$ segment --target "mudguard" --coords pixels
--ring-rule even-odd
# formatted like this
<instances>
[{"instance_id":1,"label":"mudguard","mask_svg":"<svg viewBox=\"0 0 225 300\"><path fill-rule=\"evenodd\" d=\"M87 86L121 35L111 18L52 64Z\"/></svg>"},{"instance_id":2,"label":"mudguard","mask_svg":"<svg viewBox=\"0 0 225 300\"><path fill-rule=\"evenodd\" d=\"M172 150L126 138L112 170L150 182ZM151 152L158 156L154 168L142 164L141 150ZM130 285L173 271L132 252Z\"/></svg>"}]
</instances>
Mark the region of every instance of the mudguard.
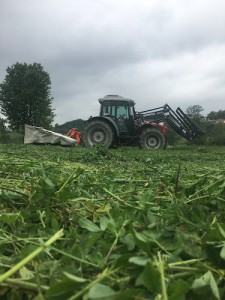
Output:
<instances>
[{"instance_id":1,"label":"mudguard","mask_svg":"<svg viewBox=\"0 0 225 300\"><path fill-rule=\"evenodd\" d=\"M160 124L152 122L144 121L144 125L142 125L140 129L141 129L141 131L146 128L154 128L160 130L163 134L165 137L168 129L168 128Z\"/></svg>"}]
</instances>

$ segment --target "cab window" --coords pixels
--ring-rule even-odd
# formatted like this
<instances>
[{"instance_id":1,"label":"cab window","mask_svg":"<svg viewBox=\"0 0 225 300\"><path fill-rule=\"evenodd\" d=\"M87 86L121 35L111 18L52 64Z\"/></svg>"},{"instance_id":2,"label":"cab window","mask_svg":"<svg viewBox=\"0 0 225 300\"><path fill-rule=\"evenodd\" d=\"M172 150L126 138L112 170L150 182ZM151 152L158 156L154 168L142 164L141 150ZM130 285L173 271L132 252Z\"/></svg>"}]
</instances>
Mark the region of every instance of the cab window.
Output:
<instances>
[{"instance_id":1,"label":"cab window","mask_svg":"<svg viewBox=\"0 0 225 300\"><path fill-rule=\"evenodd\" d=\"M102 115L105 116L109 116L110 114L110 106L108 105L104 105L102 108Z\"/></svg>"},{"instance_id":2,"label":"cab window","mask_svg":"<svg viewBox=\"0 0 225 300\"><path fill-rule=\"evenodd\" d=\"M117 119L121 118L128 119L128 107L125 105L120 105L118 106L117 107L117 116L116 114Z\"/></svg>"}]
</instances>

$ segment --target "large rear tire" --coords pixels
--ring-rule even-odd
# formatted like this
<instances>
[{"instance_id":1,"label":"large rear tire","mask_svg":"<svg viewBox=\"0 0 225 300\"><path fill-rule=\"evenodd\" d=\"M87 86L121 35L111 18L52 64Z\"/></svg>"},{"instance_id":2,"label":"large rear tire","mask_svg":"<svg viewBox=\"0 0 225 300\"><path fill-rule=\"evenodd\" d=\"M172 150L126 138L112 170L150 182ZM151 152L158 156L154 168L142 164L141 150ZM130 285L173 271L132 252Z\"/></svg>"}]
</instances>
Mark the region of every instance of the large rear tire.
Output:
<instances>
[{"instance_id":1,"label":"large rear tire","mask_svg":"<svg viewBox=\"0 0 225 300\"><path fill-rule=\"evenodd\" d=\"M103 144L107 147L111 147L113 145L115 137L113 130L106 122L96 120L88 123L84 130L84 134L83 141L85 146L87 147L91 147L95 145Z\"/></svg>"},{"instance_id":2,"label":"large rear tire","mask_svg":"<svg viewBox=\"0 0 225 300\"><path fill-rule=\"evenodd\" d=\"M158 130L150 128L146 128L148 129L144 129L139 138L139 143L141 148L143 149L147 149L158 150L165 149L166 145L166 139L164 135Z\"/></svg>"}]
</instances>

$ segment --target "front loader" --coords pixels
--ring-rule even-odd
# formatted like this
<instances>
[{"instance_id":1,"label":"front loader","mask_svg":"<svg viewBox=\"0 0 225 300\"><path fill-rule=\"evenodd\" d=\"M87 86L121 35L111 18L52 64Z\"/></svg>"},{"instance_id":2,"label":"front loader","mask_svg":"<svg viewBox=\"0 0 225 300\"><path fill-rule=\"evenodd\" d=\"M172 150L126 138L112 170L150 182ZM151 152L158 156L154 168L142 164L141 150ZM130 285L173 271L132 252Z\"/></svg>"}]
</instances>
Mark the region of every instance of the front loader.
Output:
<instances>
[{"instance_id":1,"label":"front loader","mask_svg":"<svg viewBox=\"0 0 225 300\"><path fill-rule=\"evenodd\" d=\"M121 145L137 145L141 148L146 149L164 149L166 146L166 137L167 127L161 124L162 122L167 124L175 131L186 139L193 142L206 133L196 124L179 108L174 112L166 103L164 106L140 112L139 113L135 111L135 101L116 95L109 95L99 99L100 107L100 112L99 116L91 117L86 121L83 137L83 142L86 147L90 147L94 145L103 144L108 147L111 147Z\"/></svg>"}]
</instances>

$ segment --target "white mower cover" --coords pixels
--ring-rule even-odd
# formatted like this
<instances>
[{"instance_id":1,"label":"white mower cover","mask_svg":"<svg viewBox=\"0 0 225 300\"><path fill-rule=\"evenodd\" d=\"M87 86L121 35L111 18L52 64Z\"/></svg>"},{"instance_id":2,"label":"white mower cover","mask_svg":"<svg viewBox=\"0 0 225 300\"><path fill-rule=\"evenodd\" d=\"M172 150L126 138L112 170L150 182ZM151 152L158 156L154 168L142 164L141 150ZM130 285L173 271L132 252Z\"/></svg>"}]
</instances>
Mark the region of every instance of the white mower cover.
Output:
<instances>
[{"instance_id":1,"label":"white mower cover","mask_svg":"<svg viewBox=\"0 0 225 300\"><path fill-rule=\"evenodd\" d=\"M43 128L29 125L25 125L24 145L25 144L50 144L54 145L71 146L75 146L77 141L76 140L58 133L47 130Z\"/></svg>"}]
</instances>

